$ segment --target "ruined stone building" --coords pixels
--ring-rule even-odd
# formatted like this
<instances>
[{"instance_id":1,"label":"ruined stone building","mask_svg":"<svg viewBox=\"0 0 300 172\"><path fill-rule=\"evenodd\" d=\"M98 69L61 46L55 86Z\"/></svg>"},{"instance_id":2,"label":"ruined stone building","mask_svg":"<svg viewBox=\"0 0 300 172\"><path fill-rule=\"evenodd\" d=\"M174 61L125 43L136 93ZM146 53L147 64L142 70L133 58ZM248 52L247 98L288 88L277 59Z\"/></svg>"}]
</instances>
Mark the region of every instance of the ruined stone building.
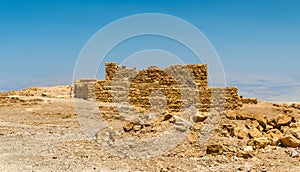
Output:
<instances>
[{"instance_id":1,"label":"ruined stone building","mask_svg":"<svg viewBox=\"0 0 300 172\"><path fill-rule=\"evenodd\" d=\"M74 94L76 98L91 99L100 102L104 102L127 103L134 106L143 108L148 111L151 107L151 97L156 97L154 103L165 103L166 108L171 112L178 112L181 108L191 106L196 106L199 110L204 112L210 110L211 106L222 105L227 109L236 109L242 105L242 101L238 93L237 87L214 88L208 87L208 74L207 65L203 64L173 65L166 68L159 68L154 66L138 71L135 68L129 69L124 66L119 66L113 62L108 62L105 64L106 70L106 76L105 80L87 79L83 79L75 81ZM213 104L213 96L218 99Z\"/></svg>"}]
</instances>

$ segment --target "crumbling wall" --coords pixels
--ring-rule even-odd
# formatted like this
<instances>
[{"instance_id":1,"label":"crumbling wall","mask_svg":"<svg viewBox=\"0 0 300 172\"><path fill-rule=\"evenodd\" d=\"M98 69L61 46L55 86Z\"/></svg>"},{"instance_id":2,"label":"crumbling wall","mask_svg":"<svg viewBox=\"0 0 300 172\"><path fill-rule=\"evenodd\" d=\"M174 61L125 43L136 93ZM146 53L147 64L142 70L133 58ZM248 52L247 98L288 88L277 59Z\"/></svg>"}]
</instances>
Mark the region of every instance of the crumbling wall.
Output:
<instances>
[{"instance_id":1,"label":"crumbling wall","mask_svg":"<svg viewBox=\"0 0 300 172\"><path fill-rule=\"evenodd\" d=\"M83 79L79 80L76 80L74 84L74 94L76 98L91 99L95 99L95 86L96 80L94 79Z\"/></svg>"},{"instance_id":2,"label":"crumbling wall","mask_svg":"<svg viewBox=\"0 0 300 172\"><path fill-rule=\"evenodd\" d=\"M153 66L138 72L135 68L129 69L124 66L117 66L116 63L108 62L106 64L106 80L81 80L75 82L75 97L82 98L92 98L100 102L109 102L126 103L149 110L151 108L155 105L164 105L171 112L177 112L184 107L191 106L195 106L201 111L209 111L212 106L218 106L223 105L227 109L235 109L241 106L241 101L239 96L237 87L215 88L208 87L208 78L207 65L201 64L178 65L174 65L167 68L160 68ZM94 94L90 93L94 91Z\"/></svg>"}]
</instances>

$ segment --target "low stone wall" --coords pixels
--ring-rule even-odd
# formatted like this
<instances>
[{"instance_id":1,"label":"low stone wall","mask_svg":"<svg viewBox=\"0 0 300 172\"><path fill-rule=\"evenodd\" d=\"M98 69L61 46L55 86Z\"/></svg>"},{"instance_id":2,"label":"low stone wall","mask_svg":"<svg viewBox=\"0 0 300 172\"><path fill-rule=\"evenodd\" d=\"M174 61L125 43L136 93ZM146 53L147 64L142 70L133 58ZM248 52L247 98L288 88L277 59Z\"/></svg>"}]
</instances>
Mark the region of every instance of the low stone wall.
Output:
<instances>
[{"instance_id":1,"label":"low stone wall","mask_svg":"<svg viewBox=\"0 0 300 172\"><path fill-rule=\"evenodd\" d=\"M174 65L167 68L160 68L153 66L137 72L135 68L129 69L123 66L117 66L117 64L109 62L110 63L106 63L106 80L98 80L88 79L77 81L75 83L75 98L95 99L100 102L107 102L126 103L149 110L151 108L155 107L168 109L171 112L177 112L181 109L186 107L193 106L197 107L201 111L209 111L212 106L218 106L222 105L227 109L235 109L241 106L241 101L239 96L237 87L215 88L208 88L208 80L207 65L201 64L178 65Z\"/></svg>"}]
</instances>

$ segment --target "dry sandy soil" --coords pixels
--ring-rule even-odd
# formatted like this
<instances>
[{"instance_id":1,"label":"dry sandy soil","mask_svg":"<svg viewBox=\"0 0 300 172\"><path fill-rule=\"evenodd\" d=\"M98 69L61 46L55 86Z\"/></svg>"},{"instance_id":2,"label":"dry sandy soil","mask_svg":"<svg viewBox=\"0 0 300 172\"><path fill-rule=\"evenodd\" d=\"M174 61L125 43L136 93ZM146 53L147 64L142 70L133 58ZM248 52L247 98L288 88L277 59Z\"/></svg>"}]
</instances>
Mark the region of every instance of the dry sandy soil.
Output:
<instances>
[{"instance_id":1,"label":"dry sandy soil","mask_svg":"<svg viewBox=\"0 0 300 172\"><path fill-rule=\"evenodd\" d=\"M78 121L74 107L73 98L70 98L70 87L62 86L57 87L41 88L33 88L23 91L7 93L2 93L0 101L0 171L300 171L300 166L299 157L290 157L290 148L280 144L275 146L268 145L264 147L251 150L249 154L241 155L239 153L247 144L248 138L239 138L235 136L226 136L222 130L223 124L233 123L242 129L250 120L227 119L224 114L218 128L206 144L199 145L192 136L202 131L194 127L189 135L173 149L166 152L158 156L150 158L119 157L108 152L87 136L83 128ZM255 115L264 114L267 118L271 118L283 113L288 114L296 119L300 116L300 110L287 106L261 102L257 104L246 104L240 109L232 113L247 113ZM99 115L104 115L106 120L111 124L120 124L122 128L126 121L112 108L107 108L108 104L99 104L100 108ZM139 129L126 132L122 131L123 136L134 137L148 137L149 135L142 133L156 132L151 128L143 131ZM217 150L215 154L207 152L207 146L213 143L221 146L222 151ZM164 124L158 126L158 130L165 128ZM171 122L165 125L172 125L172 120ZM82 109L89 111L88 106L87 109Z\"/></svg>"}]
</instances>

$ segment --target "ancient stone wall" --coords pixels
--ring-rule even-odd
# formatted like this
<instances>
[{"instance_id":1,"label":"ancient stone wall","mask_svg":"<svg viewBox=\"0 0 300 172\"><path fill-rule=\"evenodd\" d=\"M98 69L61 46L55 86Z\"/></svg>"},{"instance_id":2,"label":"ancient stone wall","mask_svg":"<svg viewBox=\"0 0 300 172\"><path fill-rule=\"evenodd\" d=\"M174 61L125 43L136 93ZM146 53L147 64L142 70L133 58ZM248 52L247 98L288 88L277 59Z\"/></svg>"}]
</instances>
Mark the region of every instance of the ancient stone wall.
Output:
<instances>
[{"instance_id":1,"label":"ancient stone wall","mask_svg":"<svg viewBox=\"0 0 300 172\"><path fill-rule=\"evenodd\" d=\"M115 63L108 62L106 65L106 80L81 80L75 82L75 97L82 98L93 98L100 102L106 102L127 103L134 106L141 107L147 110L154 107L165 108L172 112L176 112L185 107L193 106L197 107L201 111L209 111L212 106L218 106L224 103L224 107L228 109L235 109L242 105L239 97L237 87L215 88L208 88L208 78L207 65L201 64L178 65L174 65L167 68L160 68L153 66L137 72L135 68L129 69L124 66L119 66ZM94 91L94 94L90 93Z\"/></svg>"},{"instance_id":2,"label":"ancient stone wall","mask_svg":"<svg viewBox=\"0 0 300 172\"><path fill-rule=\"evenodd\" d=\"M95 87L96 79L82 79L80 80L76 80L74 84L74 94L76 98L90 99L94 99L96 98L95 93Z\"/></svg>"}]
</instances>

